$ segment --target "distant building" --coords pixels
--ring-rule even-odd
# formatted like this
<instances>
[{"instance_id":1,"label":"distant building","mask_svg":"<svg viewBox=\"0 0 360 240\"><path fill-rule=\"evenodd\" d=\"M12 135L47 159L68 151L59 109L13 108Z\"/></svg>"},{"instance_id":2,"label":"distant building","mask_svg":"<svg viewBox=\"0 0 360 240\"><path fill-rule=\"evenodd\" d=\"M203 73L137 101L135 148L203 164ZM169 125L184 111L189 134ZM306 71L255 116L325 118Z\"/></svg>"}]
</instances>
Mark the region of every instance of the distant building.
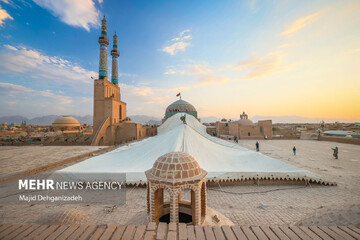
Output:
<instances>
[{"instance_id":1,"label":"distant building","mask_svg":"<svg viewBox=\"0 0 360 240\"><path fill-rule=\"evenodd\" d=\"M236 121L229 122L224 119L220 122L219 121L215 123L216 129L216 135L219 137L228 139L229 138L237 137L240 139L271 139L273 134L272 129L272 120L266 120L260 121L255 125L249 118L248 120L248 115L244 112L240 116L240 120Z\"/></svg>"},{"instance_id":2,"label":"distant building","mask_svg":"<svg viewBox=\"0 0 360 240\"><path fill-rule=\"evenodd\" d=\"M53 130L57 131L58 130L64 131L73 130L81 130L82 128L81 124L78 121L78 120L70 116L64 116L57 118L52 124L52 126Z\"/></svg>"}]
</instances>

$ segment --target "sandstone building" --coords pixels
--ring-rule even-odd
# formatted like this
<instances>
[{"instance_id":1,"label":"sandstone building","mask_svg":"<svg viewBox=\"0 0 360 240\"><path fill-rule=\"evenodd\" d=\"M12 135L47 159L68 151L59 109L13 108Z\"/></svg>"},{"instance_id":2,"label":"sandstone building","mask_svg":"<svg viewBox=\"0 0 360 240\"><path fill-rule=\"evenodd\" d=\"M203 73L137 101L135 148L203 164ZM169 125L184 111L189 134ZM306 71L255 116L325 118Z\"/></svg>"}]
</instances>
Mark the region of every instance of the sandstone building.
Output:
<instances>
[{"instance_id":1,"label":"sandstone building","mask_svg":"<svg viewBox=\"0 0 360 240\"><path fill-rule=\"evenodd\" d=\"M266 120L260 121L255 125L249 118L248 120L248 115L244 112L240 116L240 120L231 122L226 121L225 119L221 121L216 122L215 127L216 125L216 135L221 138L229 139L235 137L239 139L271 139L273 134L272 131L272 120Z\"/></svg>"}]
</instances>

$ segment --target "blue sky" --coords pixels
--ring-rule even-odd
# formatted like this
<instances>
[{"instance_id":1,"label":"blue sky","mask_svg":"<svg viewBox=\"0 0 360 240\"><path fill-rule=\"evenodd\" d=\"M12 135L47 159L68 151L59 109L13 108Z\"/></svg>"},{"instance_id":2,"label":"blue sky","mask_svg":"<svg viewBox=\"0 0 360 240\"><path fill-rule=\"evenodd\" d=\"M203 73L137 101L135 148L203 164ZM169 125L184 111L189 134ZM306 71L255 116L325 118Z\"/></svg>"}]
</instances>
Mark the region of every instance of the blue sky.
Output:
<instances>
[{"instance_id":1,"label":"blue sky","mask_svg":"<svg viewBox=\"0 0 360 240\"><path fill-rule=\"evenodd\" d=\"M295 115L309 117L360 119L359 81L360 33L360 5L358 1L214 1L180 1L40 0L29 1L19 0L0 0L0 116L17 115L32 117L50 114L60 114L81 115L92 114L93 77L97 77L98 67L100 23L104 14L108 22L109 54L111 49L112 37L116 30L120 54L119 71L122 100L128 103L128 115L141 114L162 117L167 105L176 100L175 94L181 92L184 99L192 103L198 110L199 116L236 117L244 110L250 115ZM109 69L111 66L111 56L109 55Z\"/></svg>"}]
</instances>

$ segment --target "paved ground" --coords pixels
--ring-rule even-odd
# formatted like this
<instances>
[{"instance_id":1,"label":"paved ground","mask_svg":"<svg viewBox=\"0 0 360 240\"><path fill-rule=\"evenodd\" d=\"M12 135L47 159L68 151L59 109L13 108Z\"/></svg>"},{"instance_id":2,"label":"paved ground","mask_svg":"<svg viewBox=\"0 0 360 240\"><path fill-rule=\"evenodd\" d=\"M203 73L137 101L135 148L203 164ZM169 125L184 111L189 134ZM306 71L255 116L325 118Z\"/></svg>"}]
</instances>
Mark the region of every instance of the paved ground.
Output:
<instances>
[{"instance_id":1,"label":"paved ground","mask_svg":"<svg viewBox=\"0 0 360 240\"><path fill-rule=\"evenodd\" d=\"M300 226L241 226L235 225L231 226L225 225L221 226L199 226L187 225L184 223L177 224L173 223L168 224L164 223L157 224L153 221L147 225L130 225L126 226L122 225L35 225L18 225L7 224L0 226L0 239L55 239L59 240L70 239L86 239L99 240L116 239L137 240L142 239L147 240L154 239L163 240L167 239L192 240L198 239L207 240L222 239L241 240L245 239L260 240L267 239L271 240L286 239L296 239L300 240L317 239L324 239L328 240L337 239L350 239L348 240L360 239L360 229L353 226L312 226L308 227Z\"/></svg>"},{"instance_id":2,"label":"paved ground","mask_svg":"<svg viewBox=\"0 0 360 240\"><path fill-rule=\"evenodd\" d=\"M360 147L356 145L344 144L337 144L330 142L307 141L303 140L269 140L260 142L260 149L262 153L310 171L323 177L337 182L339 186L313 186L309 187L297 186L230 186L212 187L208 189L208 206L222 213L236 224L245 225L351 225L360 226ZM20 206L8 205L0 207L0 223L39 224L69 224L73 223L92 224L147 224L146 203L146 189L136 187L127 190L127 201L126 205L114 207L105 205L26 205ZM243 146L254 149L256 140L245 140L238 143ZM331 149L335 145L339 146L339 160L333 159ZM294 144L298 150L298 156L291 155Z\"/></svg>"},{"instance_id":3,"label":"paved ground","mask_svg":"<svg viewBox=\"0 0 360 240\"><path fill-rule=\"evenodd\" d=\"M0 146L0 178L10 174L16 173L32 169L43 166L63 160L72 157L104 148L105 147L99 146L33 146Z\"/></svg>"}]
</instances>

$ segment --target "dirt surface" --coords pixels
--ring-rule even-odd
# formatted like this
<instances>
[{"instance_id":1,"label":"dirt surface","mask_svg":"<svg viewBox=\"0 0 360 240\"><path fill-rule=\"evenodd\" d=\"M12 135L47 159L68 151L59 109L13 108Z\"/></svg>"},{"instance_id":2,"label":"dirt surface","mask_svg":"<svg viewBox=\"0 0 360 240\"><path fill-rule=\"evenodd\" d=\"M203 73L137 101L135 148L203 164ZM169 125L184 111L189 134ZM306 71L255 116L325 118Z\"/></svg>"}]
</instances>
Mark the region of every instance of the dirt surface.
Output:
<instances>
[{"instance_id":1,"label":"dirt surface","mask_svg":"<svg viewBox=\"0 0 360 240\"><path fill-rule=\"evenodd\" d=\"M248 225L353 225L360 227L360 147L356 145L302 140L259 140L261 153L288 163L308 170L326 179L337 182L338 186L324 186L320 185L302 186L291 185L251 186L225 186L209 187L207 191L208 201L208 206L224 215L235 224ZM146 188L135 187L127 189L127 202L123 205L112 206L104 204L88 205L81 204L63 205L48 205L44 204L38 205L3 205L0 209L0 223L29 223L46 224L50 222L54 224L76 223L99 224L145 224L148 220L146 209ZM37 156L38 161L46 161L47 155L38 156L35 150L24 154L23 162L29 159L33 159ZM239 144L254 151L256 140L240 140ZM335 160L332 156L331 148L339 146L339 159ZM12 164L12 168L16 168L23 163L20 161ZM293 157L292 150L295 145L297 149L297 155Z\"/></svg>"},{"instance_id":2,"label":"dirt surface","mask_svg":"<svg viewBox=\"0 0 360 240\"><path fill-rule=\"evenodd\" d=\"M0 178L11 174L28 170L44 166L72 157L100 149L105 148L104 146L0 146Z\"/></svg>"}]
</instances>

